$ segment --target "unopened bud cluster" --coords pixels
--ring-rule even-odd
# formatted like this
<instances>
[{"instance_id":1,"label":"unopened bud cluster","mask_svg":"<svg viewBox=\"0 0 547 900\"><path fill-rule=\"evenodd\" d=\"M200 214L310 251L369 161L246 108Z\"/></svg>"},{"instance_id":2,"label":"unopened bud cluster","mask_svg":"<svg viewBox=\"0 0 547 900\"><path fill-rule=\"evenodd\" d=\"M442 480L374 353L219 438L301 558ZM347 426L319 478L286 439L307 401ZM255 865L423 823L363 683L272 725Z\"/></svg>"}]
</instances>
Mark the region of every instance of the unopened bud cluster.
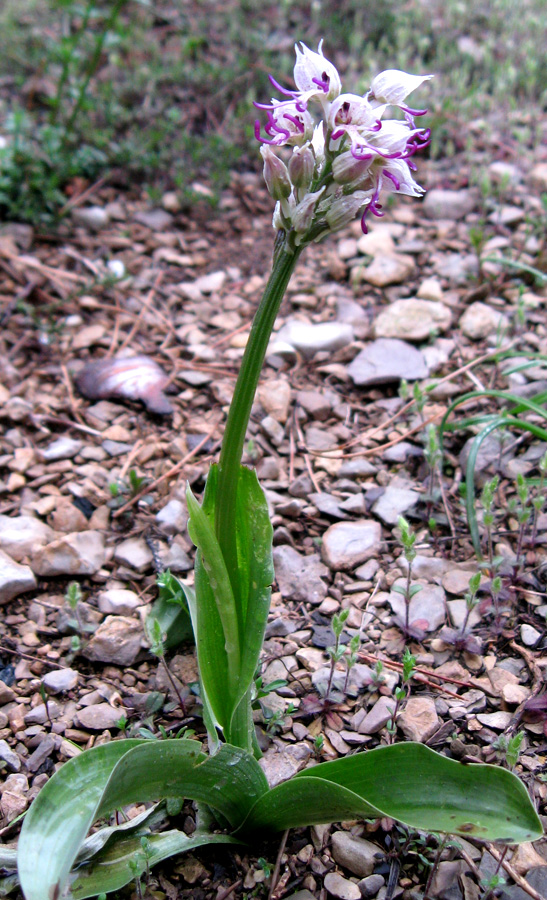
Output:
<instances>
[{"instance_id":1,"label":"unopened bud cluster","mask_svg":"<svg viewBox=\"0 0 547 900\"><path fill-rule=\"evenodd\" d=\"M413 180L411 172L415 167L411 157L429 143L430 129L415 127L415 117L425 114L426 110L412 109L405 105L406 97L432 75L416 76L397 70L387 70L374 78L369 91L363 96L342 92L340 77L334 65L323 56L321 41L317 54L302 44L297 45L294 78L297 90L286 90L270 76L271 83L287 98L255 106L267 112L266 137L261 136L261 122L256 122L255 135L262 143L261 152L264 162L264 177L270 195L277 201L273 219L274 229L284 231L294 249L342 228L359 216L365 233L367 215L383 216L379 195L384 190L419 197L425 190ZM399 107L405 119L382 119L388 107ZM286 163L273 150L283 147L293 149ZM320 121L316 123L309 109L310 102L320 109Z\"/></svg>"}]
</instances>

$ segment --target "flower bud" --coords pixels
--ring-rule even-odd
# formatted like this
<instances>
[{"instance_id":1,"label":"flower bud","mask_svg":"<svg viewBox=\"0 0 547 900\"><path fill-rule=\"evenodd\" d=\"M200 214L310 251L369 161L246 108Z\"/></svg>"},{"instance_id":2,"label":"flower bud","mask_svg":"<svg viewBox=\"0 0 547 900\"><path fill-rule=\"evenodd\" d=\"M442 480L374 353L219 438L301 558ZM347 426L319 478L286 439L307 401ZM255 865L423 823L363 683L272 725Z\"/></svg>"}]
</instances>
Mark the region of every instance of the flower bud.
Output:
<instances>
[{"instance_id":1,"label":"flower bud","mask_svg":"<svg viewBox=\"0 0 547 900\"><path fill-rule=\"evenodd\" d=\"M298 205L293 213L292 220L295 231L301 234L307 232L313 221L316 210L317 203L326 188L322 187L320 191L306 194L302 201Z\"/></svg>"},{"instance_id":2,"label":"flower bud","mask_svg":"<svg viewBox=\"0 0 547 900\"><path fill-rule=\"evenodd\" d=\"M268 190L271 196L276 200L280 200L288 198L291 192L292 187L287 168L285 164L274 154L269 145L264 145L259 148L264 161L263 176Z\"/></svg>"},{"instance_id":3,"label":"flower bud","mask_svg":"<svg viewBox=\"0 0 547 900\"><path fill-rule=\"evenodd\" d=\"M366 204L370 202L370 193L362 191L357 191L350 195L344 196L333 202L325 217L329 226L331 231L337 231L349 224L363 209Z\"/></svg>"},{"instance_id":4,"label":"flower bud","mask_svg":"<svg viewBox=\"0 0 547 900\"><path fill-rule=\"evenodd\" d=\"M305 145L302 147L296 147L289 161L288 170L289 176L292 183L296 188L308 188L313 177L315 165L315 160L314 155L309 145Z\"/></svg>"}]
</instances>

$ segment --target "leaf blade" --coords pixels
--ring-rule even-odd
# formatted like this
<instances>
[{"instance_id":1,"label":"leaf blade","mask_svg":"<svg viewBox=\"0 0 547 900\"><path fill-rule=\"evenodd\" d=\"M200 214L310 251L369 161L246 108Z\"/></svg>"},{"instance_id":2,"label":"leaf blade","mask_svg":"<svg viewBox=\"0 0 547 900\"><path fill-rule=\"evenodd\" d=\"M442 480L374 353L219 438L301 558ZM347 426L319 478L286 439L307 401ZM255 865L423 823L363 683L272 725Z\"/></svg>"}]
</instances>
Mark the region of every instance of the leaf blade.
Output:
<instances>
[{"instance_id":1,"label":"leaf blade","mask_svg":"<svg viewBox=\"0 0 547 900\"><path fill-rule=\"evenodd\" d=\"M523 784L513 774L502 768L488 765L466 766L432 751L424 745L410 742L385 747L315 766L298 773L292 781L278 785L256 803L241 830L243 834L261 827L280 830L309 822L311 815L317 824L319 815L327 817L320 821L330 822L356 815L367 815L363 810L365 803L380 816L389 816L417 829L473 836L488 840L509 840L515 843L536 839L543 834L543 829ZM355 808L344 807L351 802L352 794Z\"/></svg>"}]
</instances>

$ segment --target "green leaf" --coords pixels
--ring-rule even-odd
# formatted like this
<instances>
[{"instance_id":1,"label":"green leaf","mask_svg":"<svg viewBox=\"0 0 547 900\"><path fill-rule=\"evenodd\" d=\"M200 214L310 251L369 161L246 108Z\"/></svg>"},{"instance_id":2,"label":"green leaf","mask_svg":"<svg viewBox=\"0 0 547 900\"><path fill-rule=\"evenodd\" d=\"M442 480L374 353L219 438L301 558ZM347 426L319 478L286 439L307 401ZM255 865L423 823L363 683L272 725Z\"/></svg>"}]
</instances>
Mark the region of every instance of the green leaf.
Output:
<instances>
[{"instance_id":1,"label":"green leaf","mask_svg":"<svg viewBox=\"0 0 547 900\"><path fill-rule=\"evenodd\" d=\"M179 830L171 830L163 833L146 835L149 847L147 855L143 854L139 836L117 836L108 845L105 851L76 870L70 888L73 900L80 900L119 889L144 873L150 868L168 857L186 852L207 844L237 844L242 842L228 835L200 833L189 837Z\"/></svg>"},{"instance_id":2,"label":"green leaf","mask_svg":"<svg viewBox=\"0 0 547 900\"><path fill-rule=\"evenodd\" d=\"M388 816L419 830L467 835L485 840L519 842L538 839L543 833L542 826L523 784L511 773L499 767L484 765L467 766L443 756L418 743L404 743L384 747L332 762L323 763L300 772L290 781L278 785L257 801L241 830L242 835L251 834L262 828L278 831L307 824L327 823L361 816L371 818Z\"/></svg>"},{"instance_id":3,"label":"green leaf","mask_svg":"<svg viewBox=\"0 0 547 900\"><path fill-rule=\"evenodd\" d=\"M159 595L157 599L152 605L149 616L158 621L163 635L163 645L166 650L177 647L183 642L194 640L192 625L188 605L188 594L193 593L193 588L182 583L168 571L161 574L161 579L168 579L167 585L158 581ZM179 595L182 603L175 599Z\"/></svg>"},{"instance_id":4,"label":"green leaf","mask_svg":"<svg viewBox=\"0 0 547 900\"><path fill-rule=\"evenodd\" d=\"M257 799L267 791L266 777L254 758L240 749L225 744L214 757L205 757L197 741L182 739L161 741L122 740L96 747L66 762L45 785L26 815L19 842L18 863L20 881L26 900L50 900L61 895L67 885L71 868L93 822L130 803L151 801L171 797L182 797L201 801L219 812L233 828L240 825Z\"/></svg>"}]
</instances>

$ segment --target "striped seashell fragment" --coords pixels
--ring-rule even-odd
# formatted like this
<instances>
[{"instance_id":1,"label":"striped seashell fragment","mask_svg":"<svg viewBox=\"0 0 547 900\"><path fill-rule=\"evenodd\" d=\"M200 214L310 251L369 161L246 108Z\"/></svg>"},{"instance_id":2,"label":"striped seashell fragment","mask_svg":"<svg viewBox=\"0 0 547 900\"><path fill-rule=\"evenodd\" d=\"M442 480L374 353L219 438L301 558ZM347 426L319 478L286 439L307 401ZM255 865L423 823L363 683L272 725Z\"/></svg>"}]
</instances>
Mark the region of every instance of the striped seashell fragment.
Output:
<instances>
[{"instance_id":1,"label":"striped seashell fragment","mask_svg":"<svg viewBox=\"0 0 547 900\"><path fill-rule=\"evenodd\" d=\"M117 398L143 402L148 411L157 415L172 415L173 409L164 393L169 378L157 362L146 356L135 356L137 357L103 359L89 363L76 376L75 383L81 394L88 399L95 400Z\"/></svg>"}]
</instances>

